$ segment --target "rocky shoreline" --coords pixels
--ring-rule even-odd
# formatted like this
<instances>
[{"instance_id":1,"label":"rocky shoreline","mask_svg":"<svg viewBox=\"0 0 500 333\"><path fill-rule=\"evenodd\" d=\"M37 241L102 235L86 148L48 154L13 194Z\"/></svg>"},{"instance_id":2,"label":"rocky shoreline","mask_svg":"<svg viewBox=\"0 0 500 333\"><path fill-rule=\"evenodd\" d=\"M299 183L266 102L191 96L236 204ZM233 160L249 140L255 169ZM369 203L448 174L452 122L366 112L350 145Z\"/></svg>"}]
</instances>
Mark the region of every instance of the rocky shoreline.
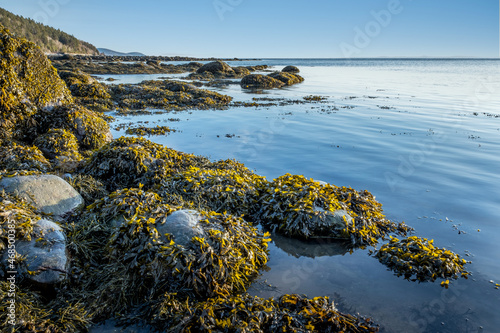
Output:
<instances>
[{"instance_id":1,"label":"rocky shoreline","mask_svg":"<svg viewBox=\"0 0 500 333\"><path fill-rule=\"evenodd\" d=\"M4 303L0 304L0 323L14 331L51 332L87 331L92 325L111 319L125 325L140 321L159 331L186 332L224 331L375 332L380 328L368 318L339 312L328 297L309 298L297 295L284 295L275 300L249 296L247 290L269 259L269 229L283 237L294 237L306 241L312 239L341 239L345 244L345 251L374 246L395 234L405 238L412 229L403 223L395 223L385 218L380 203L369 193L287 174L270 181L233 160L212 161L204 157L180 152L142 138L124 137L112 139L109 128L110 117L100 111L119 108L137 110L152 108L171 110L226 108L232 97L200 88L200 81L241 78L241 88L264 89L300 83L299 69L289 66L267 75L250 73L266 68L234 68L221 61L191 65L193 84L169 80L147 81L137 85L114 85L109 88L91 77L78 63L99 58L77 58L77 66L57 71L36 46L0 27L0 47L3 53L0 106L0 294L2 299L14 299L14 320ZM442 285L447 288L450 279L467 276L465 261L449 251L432 246L426 239L410 237L400 241L394 237L375 254L379 261L406 278L427 281L443 280ZM145 66L163 66L156 61Z\"/></svg>"}]
</instances>

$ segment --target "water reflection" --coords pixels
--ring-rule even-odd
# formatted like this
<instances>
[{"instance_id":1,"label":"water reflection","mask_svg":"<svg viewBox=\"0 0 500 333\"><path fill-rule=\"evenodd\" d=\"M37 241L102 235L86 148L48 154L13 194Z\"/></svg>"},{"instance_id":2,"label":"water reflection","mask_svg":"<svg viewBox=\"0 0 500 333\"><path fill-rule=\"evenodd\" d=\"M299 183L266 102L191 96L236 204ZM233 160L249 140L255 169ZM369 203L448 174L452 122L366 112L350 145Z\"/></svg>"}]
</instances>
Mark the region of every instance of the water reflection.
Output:
<instances>
[{"instance_id":1,"label":"water reflection","mask_svg":"<svg viewBox=\"0 0 500 333\"><path fill-rule=\"evenodd\" d=\"M296 258L304 257L313 258L328 256L332 256L343 255L349 252L349 244L343 241L324 238L305 240L287 237L274 232L271 234L271 238L274 244L280 249Z\"/></svg>"}]
</instances>

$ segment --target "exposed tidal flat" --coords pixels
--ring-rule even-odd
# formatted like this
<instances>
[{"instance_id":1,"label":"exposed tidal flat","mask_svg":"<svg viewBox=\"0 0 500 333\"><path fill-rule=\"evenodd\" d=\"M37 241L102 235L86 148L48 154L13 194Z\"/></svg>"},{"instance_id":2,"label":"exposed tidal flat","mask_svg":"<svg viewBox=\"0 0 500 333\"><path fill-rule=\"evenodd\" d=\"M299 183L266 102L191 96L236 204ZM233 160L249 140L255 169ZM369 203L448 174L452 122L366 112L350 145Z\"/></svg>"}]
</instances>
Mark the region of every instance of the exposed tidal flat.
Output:
<instances>
[{"instance_id":1,"label":"exposed tidal flat","mask_svg":"<svg viewBox=\"0 0 500 333\"><path fill-rule=\"evenodd\" d=\"M494 93L499 87L497 62L482 60L267 60L244 62L177 63L174 68L157 60L130 64L136 74L147 68L156 74L107 75L114 65L73 66L72 59L56 72L44 56L31 44L2 30L5 58L2 89L1 194L2 296L18 306L13 309L2 303L1 320L13 330L83 331L105 319L129 325L140 321L162 331L236 330L257 331L451 332L492 331L499 324L495 312L498 301L498 191L498 98ZM88 73L94 67L110 66L104 71Z\"/></svg>"},{"instance_id":2,"label":"exposed tidal flat","mask_svg":"<svg viewBox=\"0 0 500 333\"><path fill-rule=\"evenodd\" d=\"M498 283L500 273L498 240L500 236L497 207L500 202L498 167L500 163L499 64L493 60L311 60L271 59L239 65L267 64L272 71L286 65L297 65L306 81L298 85L254 94L244 91L236 84L212 90L234 97L234 101L252 102L253 98L274 100L275 105L249 108L236 107L221 111L189 111L177 113L173 117L181 121L169 122L171 114L118 117L117 122L145 122L168 125L178 131L167 136L152 136L148 139L182 151L208 156L212 159L235 158L270 180L288 172L343 186L370 190L384 206L384 212L390 220L405 222L416 229L414 234L434 240L435 244L452 250L470 261L471 277L451 282L448 290L435 283L412 282L396 276L364 250L356 250L351 254L328 250L328 244L314 245L288 239L271 242L269 268L252 288L254 294L267 297L290 293L303 293L312 296L329 295L345 309L371 316L389 332L494 332L499 323L497 313L500 296L491 280ZM326 100L310 105L286 103L280 106L282 99L297 100L310 95L324 96ZM115 76L125 82L135 82L135 76ZM116 137L124 132L114 131Z\"/></svg>"}]
</instances>

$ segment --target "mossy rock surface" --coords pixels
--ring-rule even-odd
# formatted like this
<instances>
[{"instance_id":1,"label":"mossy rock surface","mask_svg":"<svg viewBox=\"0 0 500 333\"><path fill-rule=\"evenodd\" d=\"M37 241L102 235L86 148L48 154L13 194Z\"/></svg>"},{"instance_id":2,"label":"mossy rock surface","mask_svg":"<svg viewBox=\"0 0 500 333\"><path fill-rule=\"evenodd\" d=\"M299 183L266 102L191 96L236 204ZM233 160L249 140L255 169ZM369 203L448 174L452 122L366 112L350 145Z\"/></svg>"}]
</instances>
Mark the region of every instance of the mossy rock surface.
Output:
<instances>
[{"instance_id":1,"label":"mossy rock surface","mask_svg":"<svg viewBox=\"0 0 500 333\"><path fill-rule=\"evenodd\" d=\"M242 79L240 84L242 88L253 89L262 89L279 88L285 85L282 81L276 79L269 76L258 74L251 74L246 76Z\"/></svg>"},{"instance_id":2,"label":"mossy rock surface","mask_svg":"<svg viewBox=\"0 0 500 333\"><path fill-rule=\"evenodd\" d=\"M72 102L72 97L64 82L60 79L51 63L36 45L22 38L15 37L6 29L0 25L0 50L2 57L0 63L0 111L0 137L7 138L15 137L22 138L26 135L25 130L33 125L31 117L40 109Z\"/></svg>"}]
</instances>

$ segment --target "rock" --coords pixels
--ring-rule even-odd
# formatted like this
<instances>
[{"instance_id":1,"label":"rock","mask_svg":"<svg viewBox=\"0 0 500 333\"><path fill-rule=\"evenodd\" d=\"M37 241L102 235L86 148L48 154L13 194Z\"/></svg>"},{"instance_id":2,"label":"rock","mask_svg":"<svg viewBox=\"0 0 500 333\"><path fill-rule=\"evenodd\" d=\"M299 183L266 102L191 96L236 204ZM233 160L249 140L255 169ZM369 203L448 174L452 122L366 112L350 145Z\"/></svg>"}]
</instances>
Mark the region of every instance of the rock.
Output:
<instances>
[{"instance_id":1,"label":"rock","mask_svg":"<svg viewBox=\"0 0 500 333\"><path fill-rule=\"evenodd\" d=\"M65 81L77 103L96 111L107 111L113 108L113 103L110 96L107 85L99 82L89 75L81 71L82 70L72 71L63 70L59 72L59 76Z\"/></svg>"},{"instance_id":2,"label":"rock","mask_svg":"<svg viewBox=\"0 0 500 333\"><path fill-rule=\"evenodd\" d=\"M0 179L0 189L4 190L28 201L44 213L53 215L59 217L71 212L83 205L84 201L81 195L70 185L60 177L52 175L42 175L38 176L19 176Z\"/></svg>"},{"instance_id":3,"label":"rock","mask_svg":"<svg viewBox=\"0 0 500 333\"><path fill-rule=\"evenodd\" d=\"M165 83L164 87L169 90L173 92L181 92L179 91L186 92L193 92L197 90L198 90L198 88L191 84L185 82L177 81L165 81Z\"/></svg>"},{"instance_id":4,"label":"rock","mask_svg":"<svg viewBox=\"0 0 500 333\"><path fill-rule=\"evenodd\" d=\"M268 76L280 81L289 86L290 85L296 84L304 81L304 80L301 76L294 74L286 72L276 72L268 75Z\"/></svg>"},{"instance_id":5,"label":"rock","mask_svg":"<svg viewBox=\"0 0 500 333\"><path fill-rule=\"evenodd\" d=\"M240 84L242 88L252 89L253 88L267 89L272 88L279 88L285 85L284 83L269 76L258 74L251 74L246 76L242 79Z\"/></svg>"},{"instance_id":6,"label":"rock","mask_svg":"<svg viewBox=\"0 0 500 333\"><path fill-rule=\"evenodd\" d=\"M16 253L27 258L17 267L18 271L28 279L41 284L50 285L63 281L66 277L66 273L69 262L66 252L66 239L63 230L55 223L46 219L40 219L34 226L30 241L17 241L15 244ZM8 254L6 251L1 259L4 263L8 258ZM30 271L36 274L27 274Z\"/></svg>"},{"instance_id":7,"label":"rock","mask_svg":"<svg viewBox=\"0 0 500 333\"><path fill-rule=\"evenodd\" d=\"M294 66L287 66L282 69L282 72L295 73L299 73L300 71L298 67Z\"/></svg>"},{"instance_id":8,"label":"rock","mask_svg":"<svg viewBox=\"0 0 500 333\"><path fill-rule=\"evenodd\" d=\"M73 102L72 97L65 83L60 79L51 63L36 45L22 38L15 37L0 24L0 52L2 56L2 64L0 68L0 138L17 138L21 139L28 135L26 131L32 126L31 117L40 109Z\"/></svg>"},{"instance_id":9,"label":"rock","mask_svg":"<svg viewBox=\"0 0 500 333\"><path fill-rule=\"evenodd\" d=\"M198 62L189 62L186 66L186 67L195 68L197 69L203 66L203 64Z\"/></svg>"},{"instance_id":10,"label":"rock","mask_svg":"<svg viewBox=\"0 0 500 333\"><path fill-rule=\"evenodd\" d=\"M147 60L146 63L147 65L155 67L159 67L161 66L161 62L158 60Z\"/></svg>"},{"instance_id":11,"label":"rock","mask_svg":"<svg viewBox=\"0 0 500 333\"><path fill-rule=\"evenodd\" d=\"M52 167L50 162L46 159L41 151L35 146L27 146L13 142L8 142L0 145L0 170L13 171L19 170L34 171L46 172Z\"/></svg>"},{"instance_id":12,"label":"rock","mask_svg":"<svg viewBox=\"0 0 500 333\"><path fill-rule=\"evenodd\" d=\"M337 210L333 212L329 211L326 211L320 207L314 206L313 209L316 212L325 213L320 215L316 215L311 218L311 224L317 225L319 229L328 229L336 231L340 231L346 227L346 223L352 225L354 221L347 211L343 210Z\"/></svg>"},{"instance_id":13,"label":"rock","mask_svg":"<svg viewBox=\"0 0 500 333\"><path fill-rule=\"evenodd\" d=\"M47 133L37 137L34 142L34 145L38 147L44 154L47 158L52 159L64 156L70 159L74 160L78 160L82 159L82 158L78 150L79 148L78 143L76 137L72 133L67 131L63 129L50 129Z\"/></svg>"},{"instance_id":14,"label":"rock","mask_svg":"<svg viewBox=\"0 0 500 333\"><path fill-rule=\"evenodd\" d=\"M233 69L226 63L222 61L214 61L216 62L211 62L204 65L197 70L197 73L200 74L206 72L210 72L214 74L221 73L234 73Z\"/></svg>"},{"instance_id":15,"label":"rock","mask_svg":"<svg viewBox=\"0 0 500 333\"><path fill-rule=\"evenodd\" d=\"M146 185L159 181L165 177L170 176L192 166L204 165L209 160L176 151L142 138L124 137L120 137L103 147L92 155L82 170L83 173L105 182L109 190L113 191L121 187L137 187L141 184Z\"/></svg>"},{"instance_id":16,"label":"rock","mask_svg":"<svg viewBox=\"0 0 500 333\"><path fill-rule=\"evenodd\" d=\"M101 114L87 109L84 107L76 105L69 105L56 107L50 110L43 110L36 115L35 119L39 125L37 130L41 135L47 132L52 128L56 128L65 129L73 133L78 140L81 148L86 149L97 149L112 141L112 135L108 123L102 118Z\"/></svg>"},{"instance_id":17,"label":"rock","mask_svg":"<svg viewBox=\"0 0 500 333\"><path fill-rule=\"evenodd\" d=\"M239 77L244 77L244 76L252 74L251 73L251 72L248 68L241 66L237 66L239 67L233 67L233 69L236 75L241 76Z\"/></svg>"},{"instance_id":18,"label":"rock","mask_svg":"<svg viewBox=\"0 0 500 333\"><path fill-rule=\"evenodd\" d=\"M190 245L192 237L203 237L205 233L199 222L203 218L196 210L178 210L169 215L165 223L157 226L158 233L162 234L168 233L172 235L175 242L186 247Z\"/></svg>"}]
</instances>

